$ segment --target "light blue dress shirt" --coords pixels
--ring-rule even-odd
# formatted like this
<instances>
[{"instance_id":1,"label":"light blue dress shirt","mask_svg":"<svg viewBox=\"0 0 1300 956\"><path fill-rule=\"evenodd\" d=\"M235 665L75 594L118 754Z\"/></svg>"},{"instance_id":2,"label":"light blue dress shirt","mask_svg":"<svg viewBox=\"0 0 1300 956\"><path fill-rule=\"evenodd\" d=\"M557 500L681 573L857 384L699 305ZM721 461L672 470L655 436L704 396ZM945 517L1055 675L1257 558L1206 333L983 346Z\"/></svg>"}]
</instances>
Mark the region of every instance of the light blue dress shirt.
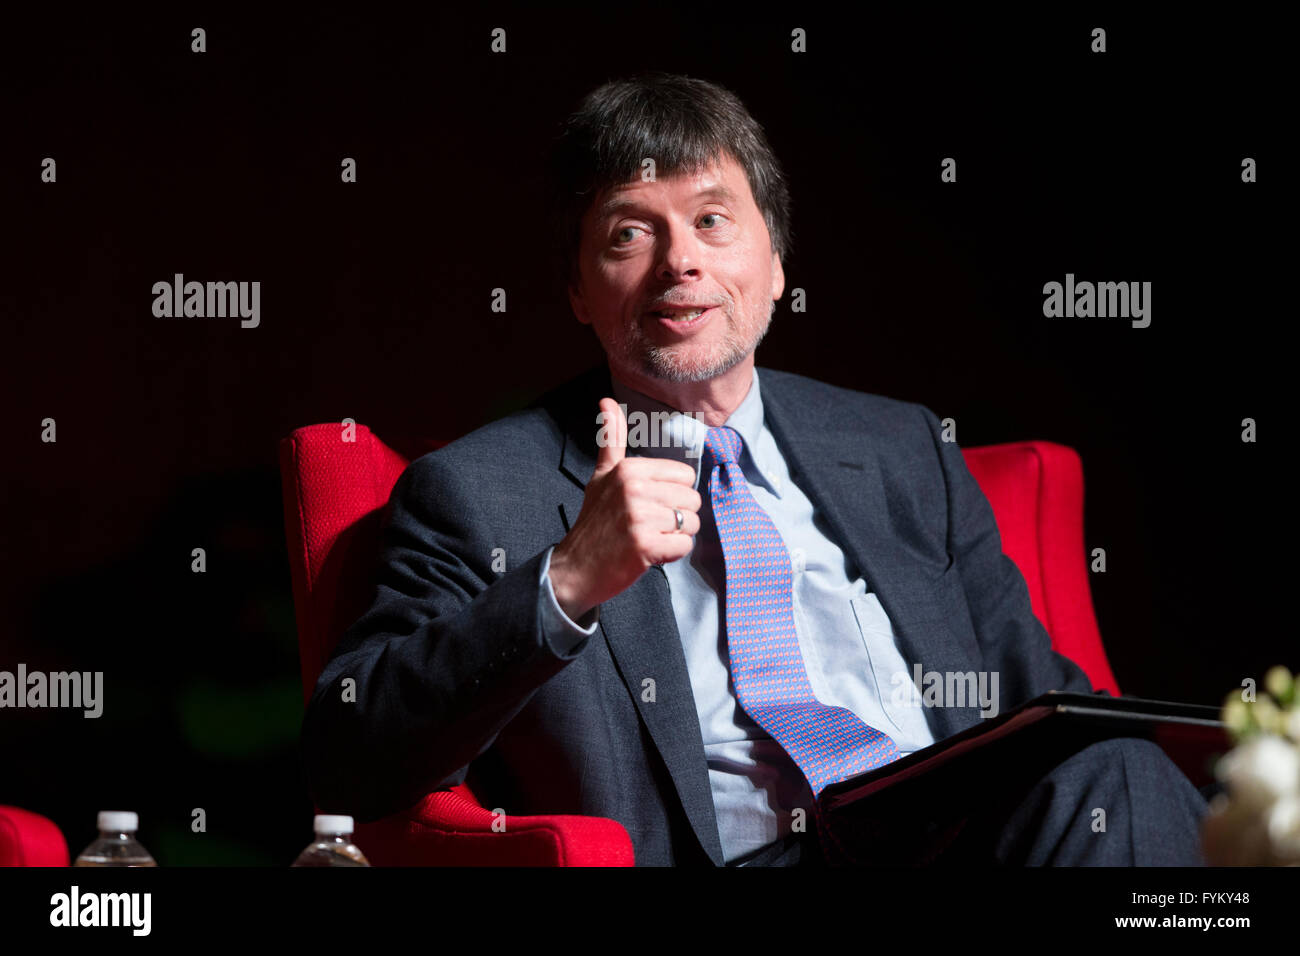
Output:
<instances>
[{"instance_id":1,"label":"light blue dress shirt","mask_svg":"<svg viewBox=\"0 0 1300 956\"><path fill-rule=\"evenodd\" d=\"M669 413L656 444L639 446L630 418L628 453L681 460L695 468L701 498L701 528L688 555L664 566L697 709L724 856L729 862L788 835L797 809L802 809L803 830L813 830L812 793L802 774L783 748L751 719L738 704L730 679L727 638L721 630L719 612L725 597L724 563L711 508L707 474L700 475L706 424L613 381L615 398L631 414ZM904 756L935 742L922 711L909 694L896 692L900 673L911 683L911 669L899 650L891 624L879 601L861 577L849 580L849 563L804 492L790 479L787 464L765 422L757 370L745 398L724 424L738 431L745 445L739 461L752 495L772 520L790 552L793 575L793 611L798 639L811 689L820 703L847 708L867 724L890 735ZM549 576L550 549L541 565L540 617L546 639L557 649L568 650L596 631L600 608L591 609L578 625L559 608Z\"/></svg>"}]
</instances>

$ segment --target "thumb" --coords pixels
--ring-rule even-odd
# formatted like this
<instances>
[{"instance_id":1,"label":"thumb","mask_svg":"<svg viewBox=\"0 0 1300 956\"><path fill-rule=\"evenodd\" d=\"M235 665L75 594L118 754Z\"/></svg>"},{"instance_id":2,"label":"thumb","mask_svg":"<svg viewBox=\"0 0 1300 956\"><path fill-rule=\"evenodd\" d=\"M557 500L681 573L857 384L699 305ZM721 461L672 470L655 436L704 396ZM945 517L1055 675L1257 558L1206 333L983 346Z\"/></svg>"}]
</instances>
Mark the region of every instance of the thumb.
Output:
<instances>
[{"instance_id":1,"label":"thumb","mask_svg":"<svg viewBox=\"0 0 1300 956\"><path fill-rule=\"evenodd\" d=\"M595 472L596 476L602 475L611 470L625 457L627 434L627 423L621 407L612 398L602 398L599 403L604 423L598 437L603 437L603 444L598 440L598 456Z\"/></svg>"}]
</instances>

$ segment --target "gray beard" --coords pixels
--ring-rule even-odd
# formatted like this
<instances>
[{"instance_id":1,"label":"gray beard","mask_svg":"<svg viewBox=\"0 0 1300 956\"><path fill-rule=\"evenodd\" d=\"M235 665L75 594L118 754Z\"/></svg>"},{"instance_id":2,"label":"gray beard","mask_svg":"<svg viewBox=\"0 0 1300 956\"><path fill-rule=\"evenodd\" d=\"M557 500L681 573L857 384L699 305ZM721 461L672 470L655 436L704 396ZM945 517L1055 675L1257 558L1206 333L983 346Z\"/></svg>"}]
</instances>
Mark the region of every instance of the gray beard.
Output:
<instances>
[{"instance_id":1,"label":"gray beard","mask_svg":"<svg viewBox=\"0 0 1300 956\"><path fill-rule=\"evenodd\" d=\"M675 359L674 348L646 344L646 340L638 335L637 339L627 343L632 358L642 374L658 380L676 383L692 383L706 381L724 374L741 362L757 348L769 330L776 304L773 300L767 320L752 343L738 341L728 336L726 340L727 349L720 359L711 364L699 368L683 369Z\"/></svg>"}]
</instances>

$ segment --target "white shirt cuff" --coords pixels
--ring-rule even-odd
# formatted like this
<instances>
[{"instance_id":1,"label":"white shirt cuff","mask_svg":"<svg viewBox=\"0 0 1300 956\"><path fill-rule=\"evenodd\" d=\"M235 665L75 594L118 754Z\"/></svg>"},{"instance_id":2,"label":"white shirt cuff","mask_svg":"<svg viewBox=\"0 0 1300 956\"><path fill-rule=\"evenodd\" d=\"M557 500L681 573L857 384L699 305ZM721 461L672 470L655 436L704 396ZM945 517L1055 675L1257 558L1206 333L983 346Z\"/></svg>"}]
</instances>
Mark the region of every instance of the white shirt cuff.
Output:
<instances>
[{"instance_id":1,"label":"white shirt cuff","mask_svg":"<svg viewBox=\"0 0 1300 956\"><path fill-rule=\"evenodd\" d=\"M539 617L544 638L559 653L566 654L594 633L599 623L599 605L592 608L582 618L590 623L580 624L573 622L559 605L549 574L552 547L547 550L541 563L539 603Z\"/></svg>"}]
</instances>

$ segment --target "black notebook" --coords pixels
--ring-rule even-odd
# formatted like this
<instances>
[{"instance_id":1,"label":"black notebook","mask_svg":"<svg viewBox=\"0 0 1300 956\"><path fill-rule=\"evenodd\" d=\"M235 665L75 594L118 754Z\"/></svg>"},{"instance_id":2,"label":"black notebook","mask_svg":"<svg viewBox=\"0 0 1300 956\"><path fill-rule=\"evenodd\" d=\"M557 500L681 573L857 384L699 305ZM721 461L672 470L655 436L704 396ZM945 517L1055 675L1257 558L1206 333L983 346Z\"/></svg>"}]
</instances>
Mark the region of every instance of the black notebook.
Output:
<instances>
[{"instance_id":1,"label":"black notebook","mask_svg":"<svg viewBox=\"0 0 1300 956\"><path fill-rule=\"evenodd\" d=\"M1213 780L1213 760L1231 747L1218 707L1139 699L1052 691L884 766L828 786L818 796L819 809L836 832L857 837L857 844L878 847L880 860L888 862L890 840L898 841L899 862L918 862L910 857L918 841L917 824L938 846L959 829L966 814L1020 785L1042 777L1058 764L1091 743L1114 737L1140 737L1157 743L1198 789Z\"/></svg>"}]
</instances>

